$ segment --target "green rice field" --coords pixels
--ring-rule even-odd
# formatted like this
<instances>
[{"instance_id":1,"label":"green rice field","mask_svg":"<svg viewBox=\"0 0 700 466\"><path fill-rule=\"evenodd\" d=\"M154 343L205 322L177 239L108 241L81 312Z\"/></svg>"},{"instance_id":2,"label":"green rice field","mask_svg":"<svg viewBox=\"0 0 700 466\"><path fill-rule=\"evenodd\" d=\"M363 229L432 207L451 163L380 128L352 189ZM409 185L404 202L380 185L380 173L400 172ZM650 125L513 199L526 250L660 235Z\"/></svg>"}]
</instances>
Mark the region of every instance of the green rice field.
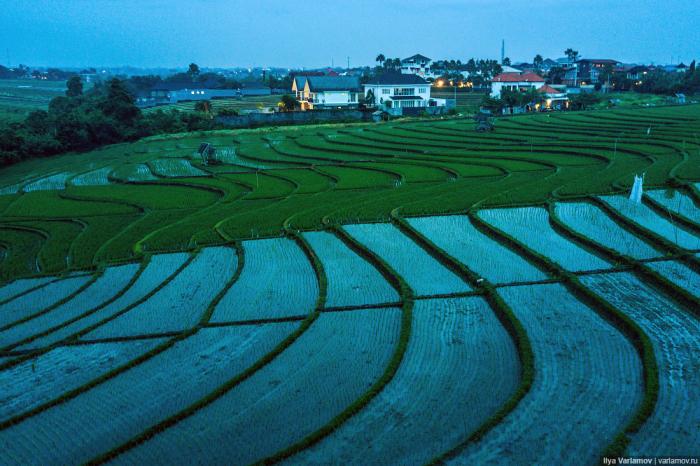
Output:
<instances>
[{"instance_id":1,"label":"green rice field","mask_svg":"<svg viewBox=\"0 0 700 466\"><path fill-rule=\"evenodd\" d=\"M211 99L211 104L212 112L216 113L221 110L234 110L240 112L248 110L257 110L271 107L276 109L282 95L268 95L266 96L246 96L239 99ZM152 112L158 110L168 111L175 110L190 112L194 111L195 104L194 100L189 102L181 102L174 104L163 105L155 107L152 107L142 110L146 113Z\"/></svg>"},{"instance_id":2,"label":"green rice field","mask_svg":"<svg viewBox=\"0 0 700 466\"><path fill-rule=\"evenodd\" d=\"M45 81L34 79L0 79L0 121L19 121L23 119L32 111L41 109L46 110L51 99L57 96L65 95L66 85L66 81Z\"/></svg>"}]
</instances>

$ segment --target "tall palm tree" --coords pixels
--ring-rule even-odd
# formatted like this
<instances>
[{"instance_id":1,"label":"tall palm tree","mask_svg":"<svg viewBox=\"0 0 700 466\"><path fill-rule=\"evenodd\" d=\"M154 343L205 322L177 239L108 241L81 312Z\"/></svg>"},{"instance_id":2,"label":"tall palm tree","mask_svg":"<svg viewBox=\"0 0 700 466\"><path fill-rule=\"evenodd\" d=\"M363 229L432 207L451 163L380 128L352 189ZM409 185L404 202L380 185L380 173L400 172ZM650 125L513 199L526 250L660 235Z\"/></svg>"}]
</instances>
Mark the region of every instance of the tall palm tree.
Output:
<instances>
[{"instance_id":1,"label":"tall palm tree","mask_svg":"<svg viewBox=\"0 0 700 466\"><path fill-rule=\"evenodd\" d=\"M384 54L380 53L376 58L375 61L379 63L379 64L381 67L386 60L386 56L385 58Z\"/></svg>"},{"instance_id":2,"label":"tall palm tree","mask_svg":"<svg viewBox=\"0 0 700 466\"><path fill-rule=\"evenodd\" d=\"M534 57L533 62L533 64L536 69L539 70L540 70L543 64L543 57L539 54L538 54Z\"/></svg>"},{"instance_id":3,"label":"tall palm tree","mask_svg":"<svg viewBox=\"0 0 700 466\"><path fill-rule=\"evenodd\" d=\"M574 50L571 48L567 48L564 52L570 62L574 62L578 60L579 54L579 52Z\"/></svg>"}]
</instances>

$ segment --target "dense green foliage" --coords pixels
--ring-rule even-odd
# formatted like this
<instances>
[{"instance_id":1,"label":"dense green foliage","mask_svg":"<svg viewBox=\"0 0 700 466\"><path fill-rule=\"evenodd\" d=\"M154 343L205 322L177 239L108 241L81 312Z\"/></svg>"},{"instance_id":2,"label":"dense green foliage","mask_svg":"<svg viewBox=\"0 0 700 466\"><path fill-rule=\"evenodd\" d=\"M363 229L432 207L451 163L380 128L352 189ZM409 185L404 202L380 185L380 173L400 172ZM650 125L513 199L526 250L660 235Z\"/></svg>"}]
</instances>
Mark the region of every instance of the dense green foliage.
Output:
<instances>
[{"instance_id":1,"label":"dense green foliage","mask_svg":"<svg viewBox=\"0 0 700 466\"><path fill-rule=\"evenodd\" d=\"M31 157L42 157L69 151L82 151L104 145L134 140L151 134L211 129L216 126L209 116L196 113L167 112L156 111L144 116L135 104L131 92L122 80L112 79L104 85L97 85L88 92L83 94L83 85L78 77L72 77L67 83L66 95L54 97L50 102L47 110L36 110L28 114L23 122L14 122L0 127L0 164L8 164Z\"/></svg>"}]
</instances>

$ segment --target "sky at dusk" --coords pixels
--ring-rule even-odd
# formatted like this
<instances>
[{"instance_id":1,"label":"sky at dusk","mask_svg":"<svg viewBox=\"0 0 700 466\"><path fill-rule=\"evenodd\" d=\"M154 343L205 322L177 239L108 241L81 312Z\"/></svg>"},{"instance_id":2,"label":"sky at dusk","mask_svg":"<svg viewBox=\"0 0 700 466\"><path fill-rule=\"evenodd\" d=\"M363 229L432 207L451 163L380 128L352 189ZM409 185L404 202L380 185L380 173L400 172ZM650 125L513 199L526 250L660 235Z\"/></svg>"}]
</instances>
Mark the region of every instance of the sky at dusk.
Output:
<instances>
[{"instance_id":1,"label":"sky at dusk","mask_svg":"<svg viewBox=\"0 0 700 466\"><path fill-rule=\"evenodd\" d=\"M181 67L193 61L204 67L263 66L300 67L345 66L349 55L351 66L373 64L378 52L390 57L405 57L418 52L435 59L500 58L501 38L506 40L506 54L514 61L530 61L536 53L553 58L562 56L565 48L572 47L588 58L612 58L626 62L672 63L700 58L700 0L435 0L431 1L409 0L139 0L2 0L0 10L0 63L14 65L21 63L36 66L98 66Z\"/></svg>"}]
</instances>

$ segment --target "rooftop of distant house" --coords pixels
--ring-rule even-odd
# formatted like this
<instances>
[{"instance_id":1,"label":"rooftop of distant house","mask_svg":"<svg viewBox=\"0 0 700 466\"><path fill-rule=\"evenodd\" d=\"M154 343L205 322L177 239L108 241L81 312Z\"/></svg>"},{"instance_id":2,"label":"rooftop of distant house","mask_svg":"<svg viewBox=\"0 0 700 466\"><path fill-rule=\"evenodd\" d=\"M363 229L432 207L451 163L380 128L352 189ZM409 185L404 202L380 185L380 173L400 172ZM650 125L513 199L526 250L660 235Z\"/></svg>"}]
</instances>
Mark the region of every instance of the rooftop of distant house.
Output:
<instances>
[{"instance_id":1,"label":"rooftop of distant house","mask_svg":"<svg viewBox=\"0 0 700 466\"><path fill-rule=\"evenodd\" d=\"M402 63L417 62L427 62L432 60L430 58L420 54L416 54L412 56L402 60Z\"/></svg>"},{"instance_id":2,"label":"rooftop of distant house","mask_svg":"<svg viewBox=\"0 0 700 466\"><path fill-rule=\"evenodd\" d=\"M518 72L509 72L505 73L502 73L494 77L492 81L495 82L544 82L545 80L540 76L535 73L529 72L520 73Z\"/></svg>"},{"instance_id":3,"label":"rooftop of distant house","mask_svg":"<svg viewBox=\"0 0 700 466\"><path fill-rule=\"evenodd\" d=\"M558 94L563 92L562 90L556 89L548 85L544 85L544 86L537 90L537 91L541 93L552 94Z\"/></svg>"},{"instance_id":4,"label":"rooftop of distant house","mask_svg":"<svg viewBox=\"0 0 700 466\"><path fill-rule=\"evenodd\" d=\"M618 60L608 59L591 59L587 58L585 59L580 59L575 62L578 63L584 63L603 64L607 64L614 65L620 62L616 61Z\"/></svg>"},{"instance_id":5,"label":"rooftop of distant house","mask_svg":"<svg viewBox=\"0 0 700 466\"><path fill-rule=\"evenodd\" d=\"M360 86L359 77L353 76L309 76L305 78L309 85L310 90L314 92L330 91L359 90Z\"/></svg>"},{"instance_id":6,"label":"rooftop of distant house","mask_svg":"<svg viewBox=\"0 0 700 466\"><path fill-rule=\"evenodd\" d=\"M366 84L373 85L410 85L429 84L426 80L419 76L414 74L388 73L382 73L369 80Z\"/></svg>"}]
</instances>

